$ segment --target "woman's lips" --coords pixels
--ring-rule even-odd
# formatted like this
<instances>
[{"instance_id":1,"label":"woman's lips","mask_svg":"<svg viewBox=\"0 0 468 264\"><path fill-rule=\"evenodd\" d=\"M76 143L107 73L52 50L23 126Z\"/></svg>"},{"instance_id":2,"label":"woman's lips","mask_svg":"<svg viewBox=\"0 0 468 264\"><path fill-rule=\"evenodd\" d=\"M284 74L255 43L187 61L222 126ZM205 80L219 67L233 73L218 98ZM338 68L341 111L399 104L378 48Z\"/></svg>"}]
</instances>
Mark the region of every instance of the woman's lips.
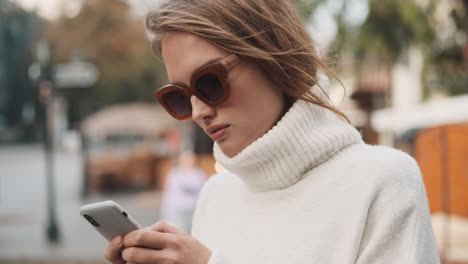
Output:
<instances>
[{"instance_id":1,"label":"woman's lips","mask_svg":"<svg viewBox=\"0 0 468 264\"><path fill-rule=\"evenodd\" d=\"M229 125L226 126L215 130L209 134L210 138L214 141L218 141L222 139L225 136L226 130L231 126Z\"/></svg>"}]
</instances>

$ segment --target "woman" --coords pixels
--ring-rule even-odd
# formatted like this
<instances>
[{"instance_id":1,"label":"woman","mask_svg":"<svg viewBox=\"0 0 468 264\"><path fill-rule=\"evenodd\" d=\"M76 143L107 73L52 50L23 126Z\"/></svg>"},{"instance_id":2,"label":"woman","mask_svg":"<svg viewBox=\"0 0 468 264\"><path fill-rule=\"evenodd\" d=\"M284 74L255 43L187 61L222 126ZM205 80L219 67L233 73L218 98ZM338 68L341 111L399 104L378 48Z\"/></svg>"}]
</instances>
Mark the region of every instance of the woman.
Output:
<instances>
[{"instance_id":1,"label":"woman","mask_svg":"<svg viewBox=\"0 0 468 264\"><path fill-rule=\"evenodd\" d=\"M215 141L214 152L215 158L227 171L210 179L203 188L195 214L191 235L163 222L115 239L109 244L105 256L112 263L145 263L236 264L255 263L439 263L439 258L431 225L424 185L417 164L412 158L396 150L364 144L358 132L345 120L344 115L332 106L324 93L325 87L318 83L318 67L323 66L305 29L290 3L284 0L169 0L147 17L147 28L156 35L153 43L155 51L162 56L171 84L158 90L155 95L170 114L179 119L191 118Z\"/></svg>"}]
</instances>

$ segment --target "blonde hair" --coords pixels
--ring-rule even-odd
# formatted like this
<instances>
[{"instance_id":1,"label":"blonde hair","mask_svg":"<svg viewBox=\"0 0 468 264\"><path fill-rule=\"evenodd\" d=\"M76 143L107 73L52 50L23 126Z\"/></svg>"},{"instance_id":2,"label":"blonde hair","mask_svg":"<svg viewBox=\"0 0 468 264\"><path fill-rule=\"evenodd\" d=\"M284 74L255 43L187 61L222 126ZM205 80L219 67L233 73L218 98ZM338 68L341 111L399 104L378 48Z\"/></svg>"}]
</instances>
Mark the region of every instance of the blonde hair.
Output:
<instances>
[{"instance_id":1,"label":"blonde hair","mask_svg":"<svg viewBox=\"0 0 468 264\"><path fill-rule=\"evenodd\" d=\"M318 68L321 67L330 73L329 69L319 57L314 47L313 42L306 30L302 21L290 1L286 0L165 0L158 8L148 14L146 20L147 29L155 35L152 42L153 50L161 57L161 37L164 33L173 31L190 33L207 40L222 49L256 63L264 72L283 92L288 98L299 99L312 103L330 110L349 121L345 115L334 106L326 93L318 82ZM328 100L324 100L310 89L313 85L318 85Z\"/></svg>"}]
</instances>

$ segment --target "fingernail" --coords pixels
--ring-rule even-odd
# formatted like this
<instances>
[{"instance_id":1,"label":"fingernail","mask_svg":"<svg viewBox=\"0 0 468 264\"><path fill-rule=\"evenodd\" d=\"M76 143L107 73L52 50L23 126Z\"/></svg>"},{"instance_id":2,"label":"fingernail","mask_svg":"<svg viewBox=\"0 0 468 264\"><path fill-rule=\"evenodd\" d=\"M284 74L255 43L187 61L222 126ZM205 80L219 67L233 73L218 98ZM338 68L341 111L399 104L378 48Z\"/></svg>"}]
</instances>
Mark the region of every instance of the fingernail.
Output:
<instances>
[{"instance_id":1,"label":"fingernail","mask_svg":"<svg viewBox=\"0 0 468 264\"><path fill-rule=\"evenodd\" d=\"M120 246L122 241L122 237L120 236L116 238L114 242L116 246Z\"/></svg>"}]
</instances>

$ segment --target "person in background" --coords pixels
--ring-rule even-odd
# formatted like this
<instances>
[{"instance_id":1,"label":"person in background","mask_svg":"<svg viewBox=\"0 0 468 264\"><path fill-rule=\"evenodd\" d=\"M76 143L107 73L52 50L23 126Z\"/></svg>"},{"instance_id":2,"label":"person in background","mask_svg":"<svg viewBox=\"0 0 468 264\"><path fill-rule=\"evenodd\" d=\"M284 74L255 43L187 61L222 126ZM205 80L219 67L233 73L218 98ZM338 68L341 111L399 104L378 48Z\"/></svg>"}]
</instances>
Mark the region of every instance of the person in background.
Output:
<instances>
[{"instance_id":1,"label":"person in background","mask_svg":"<svg viewBox=\"0 0 468 264\"><path fill-rule=\"evenodd\" d=\"M180 154L179 158L178 165L170 170L167 176L160 207L160 213L161 219L187 232L190 232L193 214L197 203L200 191L206 179L206 175L201 168L196 167L196 157L194 153L190 151L185 151Z\"/></svg>"},{"instance_id":2,"label":"person in background","mask_svg":"<svg viewBox=\"0 0 468 264\"><path fill-rule=\"evenodd\" d=\"M161 6L147 16L147 29L154 34L153 48L163 59L170 83L156 91L156 98L175 119L193 119L215 142L213 151L216 160L227 170L210 178L203 187L194 217L191 235L165 222L159 222L147 229L134 231L123 237L117 237L108 244L105 256L111 263L246 264L346 264L417 263L431 264L440 262L432 227L424 183L418 166L413 158L402 152L391 148L365 144L359 133L328 98L326 83L320 83L320 73L328 70L290 0L163 0Z\"/></svg>"}]
</instances>

